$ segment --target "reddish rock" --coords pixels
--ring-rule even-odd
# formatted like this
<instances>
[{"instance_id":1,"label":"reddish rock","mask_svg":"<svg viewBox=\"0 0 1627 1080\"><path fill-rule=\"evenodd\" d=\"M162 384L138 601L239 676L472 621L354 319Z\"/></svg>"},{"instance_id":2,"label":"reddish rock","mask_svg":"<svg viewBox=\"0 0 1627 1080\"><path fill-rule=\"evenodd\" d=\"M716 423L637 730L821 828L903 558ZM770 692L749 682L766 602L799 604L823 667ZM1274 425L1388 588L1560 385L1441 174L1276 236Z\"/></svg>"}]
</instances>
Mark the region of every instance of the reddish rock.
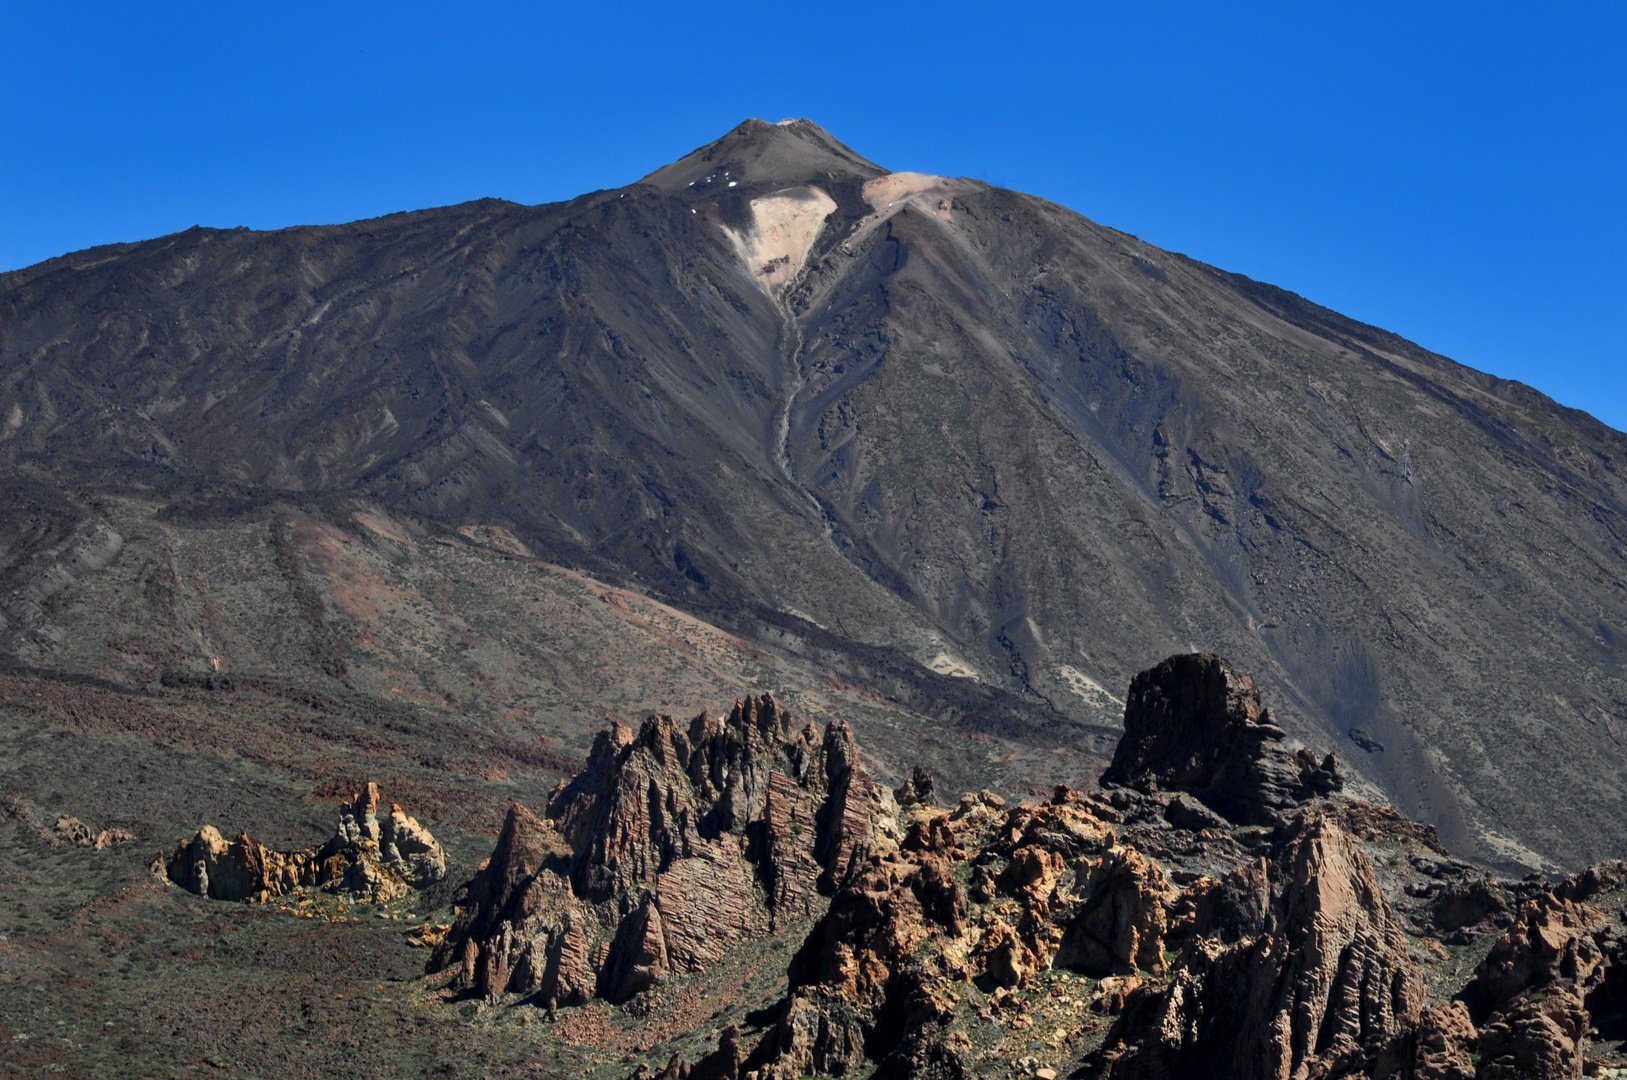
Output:
<instances>
[{"instance_id":1,"label":"reddish rock","mask_svg":"<svg viewBox=\"0 0 1627 1080\"><path fill-rule=\"evenodd\" d=\"M166 864L167 879L191 892L213 899L235 901L259 898L267 892L264 851L244 833L236 841L227 841L214 826L205 825L192 838L182 841Z\"/></svg>"},{"instance_id":2,"label":"reddish rock","mask_svg":"<svg viewBox=\"0 0 1627 1080\"><path fill-rule=\"evenodd\" d=\"M1582 1075L1590 1017L1580 998L1571 989L1561 987L1520 1001L1483 1027L1478 1043L1480 1061L1476 1080L1578 1080Z\"/></svg>"},{"instance_id":3,"label":"reddish rock","mask_svg":"<svg viewBox=\"0 0 1627 1080\"><path fill-rule=\"evenodd\" d=\"M1119 849L1080 869L1074 892L1084 900L1062 937L1054 964L1094 975L1134 975L1138 969L1157 975L1164 974L1164 938L1167 928L1166 908L1176 893L1157 866L1133 849Z\"/></svg>"},{"instance_id":4,"label":"reddish rock","mask_svg":"<svg viewBox=\"0 0 1627 1080\"><path fill-rule=\"evenodd\" d=\"M1300 805L1328 788L1333 764L1287 748L1249 681L1215 657L1177 658L1138 678L1130 710L1159 721L1128 731L1117 760L1145 790L1119 786L1085 797L1060 787L1048 803L1010 806L988 792L964 796L950 814L922 806L913 780L907 833L897 847L853 844L834 896L789 966L789 994L776 1023L747 1054L735 1030L693 1068L675 1059L665 1080L775 1080L865 1072L879 1080L945 1080L992 1073L1119 1080L1341 1080L1570 1080L1582 1074L1591 1010L1612 1033L1627 1027L1626 928L1585 901L1615 911L1627 864L1605 864L1549 888L1539 880L1499 881L1441 851L1434 833L1388 810L1340 799ZM1389 897L1423 928L1453 917L1465 943L1495 925L1508 926L1457 999L1424 1010L1426 971L1449 976L1451 954L1429 936L1411 947ZM638 908L617 951L634 977L660 966L652 918L664 920L668 964L676 967L672 910L659 892L656 908ZM800 775L789 771L764 787L767 829L781 837L803 822ZM789 881L806 882L830 868L829 848L815 848L799 863L794 846L773 856ZM1272 830L1237 829L1197 802L1160 793L1177 781L1241 818L1277 822ZM1054 967L1103 976L1083 1001L1084 987ZM1363 842L1386 851L1382 868L1369 861ZM721 864L695 880L725 880ZM798 898L806 893L775 888L767 895Z\"/></svg>"},{"instance_id":5,"label":"reddish rock","mask_svg":"<svg viewBox=\"0 0 1627 1080\"><path fill-rule=\"evenodd\" d=\"M450 968L470 942L489 962L474 967L470 987L485 995L540 989L542 1001L568 1005L596 995L621 1003L669 976L702 970L739 942L769 933L777 919L805 917L865 853L897 847L897 829L886 797L864 771L847 725L836 721L821 732L767 696L740 701L722 722L702 714L684 726L667 717L650 717L637 732L620 724L599 735L584 771L554 791L545 818L515 807L489 864L468 886L464 913L429 963L432 971ZM462 967L452 983L464 985Z\"/></svg>"},{"instance_id":6,"label":"reddish rock","mask_svg":"<svg viewBox=\"0 0 1627 1080\"><path fill-rule=\"evenodd\" d=\"M1495 944L1475 972L1474 991L1481 1003L1494 1010L1500 1009L1517 996L1536 989L1544 989L1562 982L1577 986L1590 984L1605 959L1593 936L1607 924L1603 913L1581 903L1550 898L1526 903L1519 912L1515 924Z\"/></svg>"},{"instance_id":7,"label":"reddish rock","mask_svg":"<svg viewBox=\"0 0 1627 1080\"><path fill-rule=\"evenodd\" d=\"M861 1066L864 1061L865 1030L862 1016L843 995L816 986L800 990L793 995L785 1012L744 1063L744 1070L757 1076L759 1080L797 1080L810 1074L841 1076Z\"/></svg>"},{"instance_id":8,"label":"reddish rock","mask_svg":"<svg viewBox=\"0 0 1627 1080\"><path fill-rule=\"evenodd\" d=\"M1129 1002L1108 1040L1120 1046L1112 1055L1107 1075L1120 1078L1300 1076L1328 1063L1372 1053L1417 1021L1424 997L1423 976L1410 958L1406 938L1385 900L1369 862L1330 818L1311 812L1298 821L1282 855L1269 866L1273 930L1228 946L1216 938L1201 937L1184 952L1166 987L1145 989Z\"/></svg>"},{"instance_id":9,"label":"reddish rock","mask_svg":"<svg viewBox=\"0 0 1627 1080\"><path fill-rule=\"evenodd\" d=\"M1373 1070L1374 1080L1475 1080L1477 1033L1464 1003L1454 1001L1424 1011L1415 1027L1398 1035L1380 1055Z\"/></svg>"},{"instance_id":10,"label":"reddish rock","mask_svg":"<svg viewBox=\"0 0 1627 1080\"><path fill-rule=\"evenodd\" d=\"M1003 921L996 920L985 930L974 950L974 955L982 958L985 972L999 987L1013 988L1026 984L1039 968L1042 958L1021 936L1016 930Z\"/></svg>"},{"instance_id":11,"label":"reddish rock","mask_svg":"<svg viewBox=\"0 0 1627 1080\"><path fill-rule=\"evenodd\" d=\"M819 986L845 996L862 1007L878 1007L886 997L893 973L924 945L937 939L959 937L967 931L967 898L953 877L948 860L927 852L893 852L851 875L832 899L828 911L815 926L791 966L791 987Z\"/></svg>"}]
</instances>

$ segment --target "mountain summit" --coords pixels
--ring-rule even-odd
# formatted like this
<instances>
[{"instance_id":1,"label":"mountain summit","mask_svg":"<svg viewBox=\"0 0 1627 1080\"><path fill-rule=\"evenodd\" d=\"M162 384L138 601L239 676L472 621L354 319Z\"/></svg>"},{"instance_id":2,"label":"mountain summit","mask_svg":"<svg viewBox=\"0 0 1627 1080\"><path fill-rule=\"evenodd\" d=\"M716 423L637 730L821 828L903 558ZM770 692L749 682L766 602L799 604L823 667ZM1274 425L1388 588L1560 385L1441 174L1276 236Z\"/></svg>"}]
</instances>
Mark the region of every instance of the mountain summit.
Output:
<instances>
[{"instance_id":1,"label":"mountain summit","mask_svg":"<svg viewBox=\"0 0 1627 1080\"><path fill-rule=\"evenodd\" d=\"M523 712L493 689L504 676L473 648L448 657L469 687L458 700L408 648L385 664L381 620L408 609L365 606L338 569L342 533L428 575L408 540L478 536L641 592L872 699L960 730L942 737L973 781L1019 750L1082 771L1107 764L1125 708L1112 689L1171 652L1223 652L1256 676L1287 739L1339 747L1348 786L1385 792L1408 816L1438 826L1447 846L1508 867L1551 870L1621 853L1627 713L1627 437L1518 384L1497 380L1275 288L1160 250L1041 199L971 181L881 170L808 121L750 122L629 187L535 208L491 200L343 225L262 232L205 229L78 253L0 276L0 465L14 512L0 537L5 651L30 669L139 687L213 676L233 624L232 670L281 685L352 687L375 664L379 690L451 715L487 708L585 740L587 722L544 693ZM278 577L235 568L263 599L176 615L220 579L176 560L181 528L267 538ZM302 612L314 645L273 657L281 621ZM102 628L114 578L127 583L118 635ZM865 736L905 760L913 748ZM969 738L1003 749L968 757Z\"/></svg>"},{"instance_id":2,"label":"mountain summit","mask_svg":"<svg viewBox=\"0 0 1627 1080\"><path fill-rule=\"evenodd\" d=\"M788 119L773 123L751 118L717 140L644 177L640 183L651 184L673 195L695 186L704 194L736 184L748 187L759 185L783 186L808 183L838 184L849 179L871 180L888 171L862 157L809 119Z\"/></svg>"}]
</instances>

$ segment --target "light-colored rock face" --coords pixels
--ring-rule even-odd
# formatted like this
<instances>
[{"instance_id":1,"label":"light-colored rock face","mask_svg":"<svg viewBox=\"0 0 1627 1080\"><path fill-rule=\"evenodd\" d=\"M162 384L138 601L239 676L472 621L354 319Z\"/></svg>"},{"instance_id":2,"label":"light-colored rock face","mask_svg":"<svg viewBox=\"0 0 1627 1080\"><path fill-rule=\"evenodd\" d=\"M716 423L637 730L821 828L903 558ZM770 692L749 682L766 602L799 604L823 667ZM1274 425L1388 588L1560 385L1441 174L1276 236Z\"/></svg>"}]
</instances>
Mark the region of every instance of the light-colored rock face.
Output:
<instances>
[{"instance_id":1,"label":"light-colored rock face","mask_svg":"<svg viewBox=\"0 0 1627 1080\"><path fill-rule=\"evenodd\" d=\"M838 205L829 195L816 187L802 187L751 200L754 225L743 233L725 226L724 233L760 287L771 296L777 296L798 274L825 222Z\"/></svg>"},{"instance_id":2,"label":"light-colored rock face","mask_svg":"<svg viewBox=\"0 0 1627 1080\"><path fill-rule=\"evenodd\" d=\"M877 178L866 183L862 190L863 197L879 218L887 216L911 205L927 210L943 221L952 220L952 194L962 186L961 182L940 176L914 172L899 172Z\"/></svg>"}]
</instances>

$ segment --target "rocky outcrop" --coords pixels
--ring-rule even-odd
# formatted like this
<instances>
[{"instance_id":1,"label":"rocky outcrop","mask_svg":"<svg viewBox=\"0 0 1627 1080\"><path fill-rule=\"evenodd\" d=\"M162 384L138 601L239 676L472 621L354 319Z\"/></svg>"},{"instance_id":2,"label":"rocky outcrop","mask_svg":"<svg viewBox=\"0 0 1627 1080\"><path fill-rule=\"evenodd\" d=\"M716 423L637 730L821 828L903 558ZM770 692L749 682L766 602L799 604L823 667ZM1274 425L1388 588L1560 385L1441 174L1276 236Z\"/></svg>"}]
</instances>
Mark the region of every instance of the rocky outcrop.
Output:
<instances>
[{"instance_id":1,"label":"rocky outcrop","mask_svg":"<svg viewBox=\"0 0 1627 1080\"><path fill-rule=\"evenodd\" d=\"M1290 749L1285 731L1276 725L1252 678L1235 670L1226 659L1210 654L1175 655L1134 678L1126 701L1123 736L1102 782L1150 790L1186 791L1233 823L1243 824L1277 824L1304 802L1339 791L1343 783L1331 753L1319 761L1307 750Z\"/></svg>"},{"instance_id":2,"label":"rocky outcrop","mask_svg":"<svg viewBox=\"0 0 1627 1080\"><path fill-rule=\"evenodd\" d=\"M856 1073L912 1080L1011 1074L1046 1080L1173 1080L1177 1078L1312 1080L1562 1080L1610 1073L1588 1050L1600 1027L1627 1049L1627 864L1606 864L1562 882L1500 879L1444 852L1435 833L1385 808L1319 794L1336 768L1287 751L1249 682L1215 657L1181 657L1137 678L1132 708L1168 721L1130 729L1116 761L1139 787L1118 783L1085 796L1060 786L1047 802L1012 805L993 793L965 794L951 812L931 806L917 777L900 787L902 843L854 850L825 911L789 962L786 994L752 1046L737 1027L692 1066L676 1056L661 1075L672 1080L775 1080ZM631 970L650 971L672 955L665 906L634 910L615 949ZM1465 983L1464 956L1437 936L1485 950Z\"/></svg>"},{"instance_id":3,"label":"rocky outcrop","mask_svg":"<svg viewBox=\"0 0 1627 1080\"><path fill-rule=\"evenodd\" d=\"M813 1069L844 1072L862 1062L866 1049L904 1047L919 1030L949 1016L950 1009L937 987L942 980L968 977L972 970L967 955L977 929L968 921L968 899L952 870L951 849L941 844L929 847L919 845L870 857L867 865L853 868L790 966L791 1004L783 1021L756 1047L743 1067L761 1080L790 1080ZM886 1052L878 1052L884 1072L896 1066Z\"/></svg>"},{"instance_id":4,"label":"rocky outcrop","mask_svg":"<svg viewBox=\"0 0 1627 1080\"><path fill-rule=\"evenodd\" d=\"M1391 912L1369 861L1329 817L1311 811L1298 819L1280 857L1268 864L1261 887L1270 891L1262 932L1228 945L1209 931L1235 928L1232 919L1219 929L1198 923L1167 984L1147 987L1129 1002L1107 1041L1114 1046L1105 1075L1118 1078L1303 1076L1338 1063L1375 1056L1394 1036L1416 1024L1424 1001L1423 977L1410 955L1405 934Z\"/></svg>"},{"instance_id":5,"label":"rocky outcrop","mask_svg":"<svg viewBox=\"0 0 1627 1080\"><path fill-rule=\"evenodd\" d=\"M1472 991L1477 1003L1487 1010L1501 1010L1519 996L1560 985L1582 988L1593 985L1606 959L1594 936L1608 925L1603 913L1583 904L1551 897L1525 904L1514 926L1494 946L1476 970Z\"/></svg>"},{"instance_id":6,"label":"rocky outcrop","mask_svg":"<svg viewBox=\"0 0 1627 1080\"><path fill-rule=\"evenodd\" d=\"M64 843L101 850L122 845L135 838L128 831L117 828L107 828L97 829L72 816L64 815L56 822L53 832Z\"/></svg>"},{"instance_id":7,"label":"rocky outcrop","mask_svg":"<svg viewBox=\"0 0 1627 1080\"><path fill-rule=\"evenodd\" d=\"M742 700L723 721L703 714L684 726L665 716L649 718L637 732L619 725L599 735L584 771L552 793L544 817L518 807L511 810L491 861L468 886L458 923L430 960L431 971L457 968L452 986L484 995L533 992L550 1008L598 997L624 1002L671 975L700 971L740 941L767 934L785 919L812 916L855 861L898 848L899 839L890 795L870 780L846 724L834 722L821 732L766 695Z\"/></svg>"},{"instance_id":8,"label":"rocky outcrop","mask_svg":"<svg viewBox=\"0 0 1627 1080\"><path fill-rule=\"evenodd\" d=\"M1467 865L1415 857L1414 864L1423 870L1470 879L1440 897L1446 905L1461 906L1479 896L1469 913L1490 912L1474 922L1451 917L1461 927L1490 922L1506 911L1507 931L1497 939L1455 1001L1426 1012L1415 1029L1401 1038L1379 1059L1373 1075L1380 1080L1396 1077L1461 1080L1571 1080L1583 1075L1590 1031L1595 1023L1620 1037L1627 1012L1627 959L1618 922L1585 901L1627 884L1627 866L1619 862L1601 864L1553 886L1499 881L1480 874L1470 877Z\"/></svg>"},{"instance_id":9,"label":"rocky outcrop","mask_svg":"<svg viewBox=\"0 0 1627 1080\"><path fill-rule=\"evenodd\" d=\"M181 841L173 855L162 864L168 880L195 894L219 900L265 900L286 890L267 881L265 851L244 832L234 841L227 841L213 825L205 825L190 839Z\"/></svg>"},{"instance_id":10,"label":"rocky outcrop","mask_svg":"<svg viewBox=\"0 0 1627 1080\"><path fill-rule=\"evenodd\" d=\"M121 828L111 826L98 829L71 815L60 815L52 827L47 827L37 808L31 801L14 792L0 796L0 822L15 821L35 837L52 846L73 846L90 848L99 851L120 846L135 839L131 833Z\"/></svg>"},{"instance_id":11,"label":"rocky outcrop","mask_svg":"<svg viewBox=\"0 0 1627 1080\"><path fill-rule=\"evenodd\" d=\"M1583 1073L1584 1053L1590 1018L1579 996L1570 988L1563 987L1521 1000L1484 1027L1476 1044L1479 1058L1476 1080L1579 1080Z\"/></svg>"},{"instance_id":12,"label":"rocky outcrop","mask_svg":"<svg viewBox=\"0 0 1627 1080\"><path fill-rule=\"evenodd\" d=\"M1476 1044L1478 1036L1468 1011L1462 1002L1454 1001L1425 1011L1411 1030L1403 1033L1381 1052L1372 1074L1378 1080L1390 1080L1403 1077L1409 1080L1474 1080L1476 1073Z\"/></svg>"},{"instance_id":13,"label":"rocky outcrop","mask_svg":"<svg viewBox=\"0 0 1627 1080\"><path fill-rule=\"evenodd\" d=\"M1166 911L1176 895L1157 865L1133 849L1127 848L1112 852L1080 869L1075 891L1082 897L1078 912L1064 931L1054 963L1092 975L1132 975L1141 969L1158 976L1165 973L1165 937L1168 928Z\"/></svg>"},{"instance_id":14,"label":"rocky outcrop","mask_svg":"<svg viewBox=\"0 0 1627 1080\"><path fill-rule=\"evenodd\" d=\"M1417 1026L1380 1057L1374 1076L1464 1080L1571 1080L1582 1076L1592 1018L1586 1001L1611 996L1607 978L1613 943L1608 934L1609 919L1601 912L1566 896L1591 894L1590 885L1600 885L1598 870L1547 891L1540 899L1524 903L1509 931L1496 941L1457 1001L1426 1014ZM1478 1029L1471 1017L1478 1011Z\"/></svg>"},{"instance_id":15,"label":"rocky outcrop","mask_svg":"<svg viewBox=\"0 0 1627 1080\"><path fill-rule=\"evenodd\" d=\"M380 795L377 784L371 783L342 807L334 836L320 848L293 852L271 851L245 833L229 841L212 825L203 826L192 838L181 841L172 856L158 858L153 871L191 892L219 900L263 902L301 888L318 888L361 902L384 902L445 878L445 852L430 832L393 803L388 815L379 815Z\"/></svg>"},{"instance_id":16,"label":"rocky outcrop","mask_svg":"<svg viewBox=\"0 0 1627 1080\"><path fill-rule=\"evenodd\" d=\"M444 878L446 874L446 858L444 850L431 834L397 804L391 804L388 814L380 815L380 794L377 784L369 782L364 790L342 807L336 833L316 855L323 862L337 858L351 865L377 866L385 876L414 888L423 888ZM350 887L352 893L361 893L368 890Z\"/></svg>"},{"instance_id":17,"label":"rocky outcrop","mask_svg":"<svg viewBox=\"0 0 1627 1080\"><path fill-rule=\"evenodd\" d=\"M969 1057L970 1041L950 1025L958 998L948 986L978 979L1004 992L1022 987L1052 965L1070 924L1087 924L1104 965L1117 968L1126 957L1160 967L1166 893L1157 869L1134 853L1116 849L1107 805L1080 799L1064 787L1047 803L1006 807L1004 800L987 792L963 797L954 813L919 806L899 850L871 854L850 871L789 967L789 1000L781 1020L740 1063L741 1077L783 1080L813 1072L841 1074L873 1059L878 1077L962 1077L980 1071ZM971 898L955 867L969 861L973 891L987 907L974 919Z\"/></svg>"}]
</instances>

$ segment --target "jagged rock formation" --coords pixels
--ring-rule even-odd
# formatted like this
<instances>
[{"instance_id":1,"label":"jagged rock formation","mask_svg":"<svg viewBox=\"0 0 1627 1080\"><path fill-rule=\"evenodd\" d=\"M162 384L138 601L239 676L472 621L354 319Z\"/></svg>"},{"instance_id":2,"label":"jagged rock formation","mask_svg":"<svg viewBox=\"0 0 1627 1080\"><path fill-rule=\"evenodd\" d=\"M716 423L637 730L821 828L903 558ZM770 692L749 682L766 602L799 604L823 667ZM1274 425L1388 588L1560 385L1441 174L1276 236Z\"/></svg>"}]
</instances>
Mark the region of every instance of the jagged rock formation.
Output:
<instances>
[{"instance_id":1,"label":"jagged rock formation","mask_svg":"<svg viewBox=\"0 0 1627 1080\"><path fill-rule=\"evenodd\" d=\"M669 975L700 971L738 941L766 935L782 921L814 914L835 882L845 880L852 863L899 846L890 794L875 785L861 764L849 729L836 721L820 732L766 695L742 700L722 722L702 713L684 728L668 717L650 717L636 733L620 724L599 736L584 772L552 794L544 818L517 806L510 811L494 854L466 891L459 921L429 962L432 971L456 967L453 986L487 995L536 991L544 1004L579 1004L595 996L625 1002Z\"/></svg>"},{"instance_id":2,"label":"jagged rock formation","mask_svg":"<svg viewBox=\"0 0 1627 1080\"><path fill-rule=\"evenodd\" d=\"M1235 671L1227 660L1211 654L1176 655L1134 677L1125 706L1125 732L1102 783L1127 785L1146 790L1187 791L1208 806L1238 824L1276 824L1308 800L1324 797L1343 788L1333 754L1319 761L1307 750L1292 751L1286 744L1287 735L1263 706L1253 678Z\"/></svg>"},{"instance_id":3,"label":"jagged rock formation","mask_svg":"<svg viewBox=\"0 0 1627 1080\"><path fill-rule=\"evenodd\" d=\"M388 815L379 816L380 796L377 784L371 783L342 808L334 836L319 849L293 852L271 851L244 832L230 842L212 825L204 825L192 838L182 841L170 858L158 857L153 872L194 893L221 900L266 901L303 887L318 888L362 902L384 902L444 879L446 854L433 835L394 803Z\"/></svg>"},{"instance_id":4,"label":"jagged rock formation","mask_svg":"<svg viewBox=\"0 0 1627 1080\"><path fill-rule=\"evenodd\" d=\"M1046 803L1010 806L990 793L964 795L953 812L925 804L920 776L901 787L903 843L852 859L825 911L789 962L787 995L756 1038L730 1027L714 1051L689 1064L676 1056L660 1075L668 1080L782 1080L874 1068L875 1077L950 1080L1009 1068L1036 1078L1303 1080L1567 1080L1603 1070L1588 1048L1602 1028L1627 1037L1627 863L1605 864L1561 882L1501 880L1447 855L1432 832L1380 806L1310 797L1337 768L1287 752L1249 681L1216 656L1175 657L1136 679L1119 776L1139 783L1082 795L1062 787ZM1442 938L1489 947L1470 977L1448 978L1455 955Z\"/></svg>"},{"instance_id":5,"label":"jagged rock formation","mask_svg":"<svg viewBox=\"0 0 1627 1080\"><path fill-rule=\"evenodd\" d=\"M1425 998L1422 974L1410 958L1406 936L1382 894L1372 866L1331 818L1310 810L1294 820L1281 854L1256 875L1243 870L1231 885L1235 893L1254 892L1243 906L1252 934L1225 945L1221 936L1240 920L1196 918L1190 928L1190 943L1168 984L1146 987L1132 997L1107 1041L1115 1045L1105 1074L1120 1080L1205 1075L1216 1077L1296 1076L1377 1052L1389 1039L1416 1023Z\"/></svg>"}]
</instances>

